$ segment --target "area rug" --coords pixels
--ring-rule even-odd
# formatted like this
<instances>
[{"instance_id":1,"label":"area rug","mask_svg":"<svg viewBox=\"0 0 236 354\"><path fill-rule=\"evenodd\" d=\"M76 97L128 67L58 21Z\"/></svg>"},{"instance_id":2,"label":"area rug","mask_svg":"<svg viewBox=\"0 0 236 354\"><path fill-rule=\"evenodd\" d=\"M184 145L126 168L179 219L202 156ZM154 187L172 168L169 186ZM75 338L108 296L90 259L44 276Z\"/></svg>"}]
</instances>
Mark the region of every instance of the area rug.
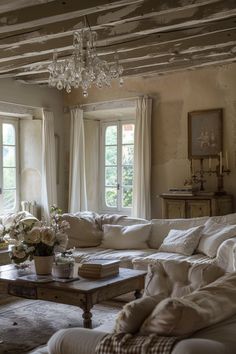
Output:
<instances>
[{"instance_id":1,"label":"area rug","mask_svg":"<svg viewBox=\"0 0 236 354\"><path fill-rule=\"evenodd\" d=\"M0 354L25 354L37 347L46 343L53 333L62 328L83 327L82 312L78 307L37 300L37 301L21 299L13 297L9 297L0 299ZM122 307L123 303L115 301L95 305L92 311L93 315L93 327L97 327L105 322L113 320Z\"/></svg>"}]
</instances>

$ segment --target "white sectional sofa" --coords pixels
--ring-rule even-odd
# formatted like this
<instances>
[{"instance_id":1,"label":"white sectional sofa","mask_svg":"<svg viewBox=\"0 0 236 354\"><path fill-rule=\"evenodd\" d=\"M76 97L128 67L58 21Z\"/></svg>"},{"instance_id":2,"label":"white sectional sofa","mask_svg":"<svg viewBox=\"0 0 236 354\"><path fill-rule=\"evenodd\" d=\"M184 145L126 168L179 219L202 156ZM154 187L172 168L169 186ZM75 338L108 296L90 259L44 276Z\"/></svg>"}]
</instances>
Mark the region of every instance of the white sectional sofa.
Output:
<instances>
[{"instance_id":1,"label":"white sectional sofa","mask_svg":"<svg viewBox=\"0 0 236 354\"><path fill-rule=\"evenodd\" d=\"M189 219L154 219L150 221L116 215L100 215L90 212L84 212L73 214L64 214L63 217L70 222L71 227L69 231L69 248L73 248L73 254L78 262L90 259L119 259L122 267L141 269L147 269L148 264L153 261L160 260L186 260L192 263L214 263L219 265L227 271L231 272L235 270L236 235L236 231L234 227L229 225L236 225L236 213L220 216L195 218ZM200 240L195 246L192 254L182 254L172 247L172 251L161 251L160 247L170 231L174 229L179 230L186 230L203 225L210 225L210 238L206 235L202 238L201 234L204 234L206 227L200 230ZM144 231L147 237L141 240L140 232L137 232L137 238L135 229L131 230L131 240L126 244L127 228L142 225L150 225L149 232ZM118 232L113 232L114 225L120 225L123 229ZM111 225L113 229L107 231L107 226ZM217 235L215 240L211 230ZM214 248L215 252L211 253L211 248ZM202 248L197 245L203 243ZM227 227L231 228L230 232Z\"/></svg>"}]
</instances>

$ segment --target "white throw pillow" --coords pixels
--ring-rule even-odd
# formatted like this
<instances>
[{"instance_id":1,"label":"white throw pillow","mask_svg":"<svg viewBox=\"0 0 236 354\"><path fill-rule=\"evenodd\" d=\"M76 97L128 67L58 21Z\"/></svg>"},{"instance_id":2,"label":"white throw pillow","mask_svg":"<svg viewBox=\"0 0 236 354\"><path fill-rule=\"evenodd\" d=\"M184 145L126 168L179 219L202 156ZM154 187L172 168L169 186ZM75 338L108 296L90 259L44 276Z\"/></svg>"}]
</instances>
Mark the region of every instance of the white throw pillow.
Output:
<instances>
[{"instance_id":1,"label":"white throw pillow","mask_svg":"<svg viewBox=\"0 0 236 354\"><path fill-rule=\"evenodd\" d=\"M220 224L211 219L209 219L206 223L201 236L199 244L197 248L197 252L202 253L210 257L215 257L218 249L222 242L228 239L236 236L236 225L232 225Z\"/></svg>"},{"instance_id":2,"label":"white throw pillow","mask_svg":"<svg viewBox=\"0 0 236 354\"><path fill-rule=\"evenodd\" d=\"M147 241L148 240L151 228L151 224L141 224L126 226L116 225L112 225L105 224L103 227L104 234L102 242L100 246L104 248L121 249L144 249L148 248Z\"/></svg>"},{"instance_id":3,"label":"white throw pillow","mask_svg":"<svg viewBox=\"0 0 236 354\"><path fill-rule=\"evenodd\" d=\"M102 230L100 230L98 225L95 220L96 215L91 212L82 212L75 214L63 214L62 216L63 220L69 221L70 227L67 231L68 237L68 248L79 247L95 247L100 245L102 238Z\"/></svg>"},{"instance_id":4,"label":"white throw pillow","mask_svg":"<svg viewBox=\"0 0 236 354\"><path fill-rule=\"evenodd\" d=\"M138 332L141 326L146 319L152 312L158 303L164 299L164 296L162 294L155 296L146 296L136 300L130 302L124 306L122 310L118 314L116 320L114 331L116 333L134 333Z\"/></svg>"},{"instance_id":5,"label":"white throw pillow","mask_svg":"<svg viewBox=\"0 0 236 354\"><path fill-rule=\"evenodd\" d=\"M162 244L159 249L159 251L166 252L170 252L179 253L188 256L192 255L198 245L202 230L203 230L204 226L199 226L184 230L170 230L167 236L164 240Z\"/></svg>"},{"instance_id":6,"label":"white throw pillow","mask_svg":"<svg viewBox=\"0 0 236 354\"><path fill-rule=\"evenodd\" d=\"M151 220L152 226L149 242L149 246L154 249L158 249L167 235L171 229L181 230L185 230L193 227L200 226L204 225L205 223L209 218L210 217L196 217L196 218L174 219L155 219Z\"/></svg>"},{"instance_id":7,"label":"white throw pillow","mask_svg":"<svg viewBox=\"0 0 236 354\"><path fill-rule=\"evenodd\" d=\"M156 333L157 335L172 336L182 336L189 335L203 328L207 327L231 317L236 314L236 273L230 273L216 280L216 281L189 294L180 298L169 298L165 299L158 304L150 315L143 324L140 330L140 334L145 334Z\"/></svg>"}]
</instances>

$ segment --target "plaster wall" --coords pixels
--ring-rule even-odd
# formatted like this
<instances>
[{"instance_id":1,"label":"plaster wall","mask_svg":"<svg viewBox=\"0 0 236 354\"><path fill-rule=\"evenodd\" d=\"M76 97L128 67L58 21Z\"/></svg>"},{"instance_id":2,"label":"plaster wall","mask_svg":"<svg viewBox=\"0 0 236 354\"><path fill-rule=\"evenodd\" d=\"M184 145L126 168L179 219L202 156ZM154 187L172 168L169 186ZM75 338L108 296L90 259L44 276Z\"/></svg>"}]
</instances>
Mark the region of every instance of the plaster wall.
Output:
<instances>
[{"instance_id":1,"label":"plaster wall","mask_svg":"<svg viewBox=\"0 0 236 354\"><path fill-rule=\"evenodd\" d=\"M57 186L58 192L58 206L65 210L65 189L64 184L65 180L64 175L64 127L63 104L63 98L62 93L57 90L48 88L31 85L25 85L9 79L0 79L0 101L28 106L43 108L47 108L53 111L55 123L55 132L59 137L59 182ZM41 147L41 121L26 121L20 120L20 136L21 144L20 149L22 160L20 168L20 180L22 192L21 200L36 200L39 204L41 200Z\"/></svg>"},{"instance_id":2,"label":"plaster wall","mask_svg":"<svg viewBox=\"0 0 236 354\"><path fill-rule=\"evenodd\" d=\"M111 88L101 90L94 88L90 89L88 99L83 97L80 89L73 90L71 94L64 96L64 104L67 106L84 103L115 100L147 94L153 97L152 138L152 173L151 182L152 218L161 217L161 199L157 196L172 187L182 187L184 181L190 174L190 166L187 156L187 115L189 111L219 108L223 108L223 138L224 151L228 151L231 174L224 178L225 190L236 198L236 98L236 63L226 66L203 69L192 71L181 72L164 76L127 78L121 88L114 82ZM206 189L216 190L216 176L207 177ZM208 161L204 161L206 169Z\"/></svg>"}]
</instances>

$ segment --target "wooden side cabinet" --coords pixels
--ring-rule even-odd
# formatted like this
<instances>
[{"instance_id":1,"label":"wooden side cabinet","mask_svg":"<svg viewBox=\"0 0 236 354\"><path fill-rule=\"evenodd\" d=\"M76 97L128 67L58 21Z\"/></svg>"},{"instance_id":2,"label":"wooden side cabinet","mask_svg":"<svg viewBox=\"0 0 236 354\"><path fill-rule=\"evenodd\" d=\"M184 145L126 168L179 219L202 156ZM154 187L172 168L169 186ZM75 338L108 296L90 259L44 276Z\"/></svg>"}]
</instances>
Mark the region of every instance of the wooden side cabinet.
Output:
<instances>
[{"instance_id":1,"label":"wooden side cabinet","mask_svg":"<svg viewBox=\"0 0 236 354\"><path fill-rule=\"evenodd\" d=\"M191 196L181 195L177 195L161 194L160 196L162 199L162 217L167 219L178 218L190 218L206 216L212 216L223 215L228 214L233 212L233 195L212 196L200 195Z\"/></svg>"}]
</instances>

